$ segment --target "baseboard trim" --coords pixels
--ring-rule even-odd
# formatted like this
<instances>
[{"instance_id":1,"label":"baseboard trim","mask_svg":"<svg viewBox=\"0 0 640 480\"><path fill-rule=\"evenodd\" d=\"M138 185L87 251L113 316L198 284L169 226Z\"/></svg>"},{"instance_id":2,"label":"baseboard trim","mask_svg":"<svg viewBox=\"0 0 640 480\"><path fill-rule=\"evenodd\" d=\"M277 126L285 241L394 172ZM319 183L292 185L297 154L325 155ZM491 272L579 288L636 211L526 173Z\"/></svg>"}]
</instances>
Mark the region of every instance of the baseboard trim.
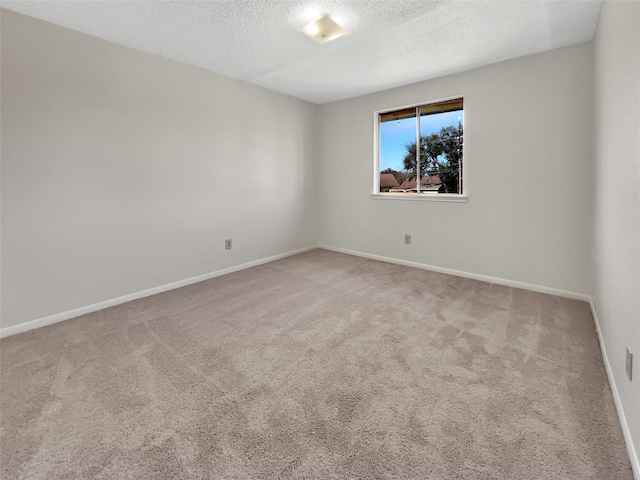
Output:
<instances>
[{"instance_id":1,"label":"baseboard trim","mask_svg":"<svg viewBox=\"0 0 640 480\"><path fill-rule=\"evenodd\" d=\"M440 267L399 259L356 251L324 245L319 245L318 248L347 254L401 265L466 278L482 281L490 283L542 293L589 302L591 297L589 295L532 284L500 278Z\"/></svg>"},{"instance_id":2,"label":"baseboard trim","mask_svg":"<svg viewBox=\"0 0 640 480\"><path fill-rule=\"evenodd\" d=\"M312 246L252 261L235 266L163 285L86 306L19 324L14 326L6 327L0 329L0 338L3 338L60 322L86 314L135 300L189 285L270 262L290 256L298 254L317 248L317 246Z\"/></svg>"},{"instance_id":3,"label":"baseboard trim","mask_svg":"<svg viewBox=\"0 0 640 480\"><path fill-rule=\"evenodd\" d=\"M614 400L615 405L622 431L635 480L640 480L640 462L638 456L631 434L618 391L611 366L607 355L606 348L604 343L596 309L591 296L589 302L598 338L607 376Z\"/></svg>"}]
</instances>

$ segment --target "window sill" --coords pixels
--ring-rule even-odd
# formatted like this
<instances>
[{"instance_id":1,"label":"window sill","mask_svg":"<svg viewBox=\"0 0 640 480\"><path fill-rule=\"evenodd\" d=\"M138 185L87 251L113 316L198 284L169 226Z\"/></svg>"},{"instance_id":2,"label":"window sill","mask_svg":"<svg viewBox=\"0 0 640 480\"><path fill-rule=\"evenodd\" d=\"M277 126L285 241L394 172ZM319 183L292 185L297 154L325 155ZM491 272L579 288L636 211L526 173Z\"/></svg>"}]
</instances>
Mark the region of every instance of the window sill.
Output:
<instances>
[{"instance_id":1,"label":"window sill","mask_svg":"<svg viewBox=\"0 0 640 480\"><path fill-rule=\"evenodd\" d=\"M422 195L414 194L372 193L370 198L377 200L396 200L417 201L440 202L464 203L468 202L468 195L448 194L435 194L437 195L430 194Z\"/></svg>"}]
</instances>

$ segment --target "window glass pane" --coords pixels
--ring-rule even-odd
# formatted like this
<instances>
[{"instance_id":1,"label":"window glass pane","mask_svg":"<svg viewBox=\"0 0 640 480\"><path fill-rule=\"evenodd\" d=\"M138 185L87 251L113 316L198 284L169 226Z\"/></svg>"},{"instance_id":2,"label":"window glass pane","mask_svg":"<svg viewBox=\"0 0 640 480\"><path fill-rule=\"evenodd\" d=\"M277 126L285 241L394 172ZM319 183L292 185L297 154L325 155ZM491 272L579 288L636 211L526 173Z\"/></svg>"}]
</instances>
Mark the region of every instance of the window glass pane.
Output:
<instances>
[{"instance_id":1,"label":"window glass pane","mask_svg":"<svg viewBox=\"0 0 640 480\"><path fill-rule=\"evenodd\" d=\"M412 108L380 115L379 136L380 192L397 192L408 184L410 180L405 163L409 145L413 144L413 148L415 153L416 133L416 109Z\"/></svg>"},{"instance_id":2,"label":"window glass pane","mask_svg":"<svg viewBox=\"0 0 640 480\"><path fill-rule=\"evenodd\" d=\"M442 113L434 113L420 114L420 134L421 140L420 157L421 193L462 193L463 127L463 110L455 110Z\"/></svg>"}]
</instances>

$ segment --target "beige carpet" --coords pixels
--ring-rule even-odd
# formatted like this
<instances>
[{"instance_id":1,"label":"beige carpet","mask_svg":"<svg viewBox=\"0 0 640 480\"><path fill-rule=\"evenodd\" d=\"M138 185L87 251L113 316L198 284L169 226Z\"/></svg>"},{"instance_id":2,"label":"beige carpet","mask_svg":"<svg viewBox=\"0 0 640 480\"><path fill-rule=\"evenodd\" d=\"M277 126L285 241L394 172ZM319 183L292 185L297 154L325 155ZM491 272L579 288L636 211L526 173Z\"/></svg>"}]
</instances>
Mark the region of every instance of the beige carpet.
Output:
<instances>
[{"instance_id":1,"label":"beige carpet","mask_svg":"<svg viewBox=\"0 0 640 480\"><path fill-rule=\"evenodd\" d=\"M586 303L319 250L313 251L1 340L1 479L96 478L142 479L165 478L304 478L521 479L632 479L632 475L589 308Z\"/></svg>"}]
</instances>

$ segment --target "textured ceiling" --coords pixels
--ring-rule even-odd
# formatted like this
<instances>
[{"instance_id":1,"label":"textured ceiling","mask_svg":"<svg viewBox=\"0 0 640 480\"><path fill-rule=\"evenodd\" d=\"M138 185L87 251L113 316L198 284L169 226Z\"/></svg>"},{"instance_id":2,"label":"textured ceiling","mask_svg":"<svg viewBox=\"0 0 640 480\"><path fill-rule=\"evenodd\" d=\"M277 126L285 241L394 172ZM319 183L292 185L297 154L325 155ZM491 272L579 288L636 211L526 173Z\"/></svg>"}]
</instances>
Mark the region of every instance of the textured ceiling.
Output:
<instances>
[{"instance_id":1,"label":"textured ceiling","mask_svg":"<svg viewBox=\"0 0 640 480\"><path fill-rule=\"evenodd\" d=\"M461 0L215 0L211 1L1 1L2 7L146 52L175 60L317 103L325 103L436 77L533 53L592 40L602 0ZM324 13L328 13L351 33L328 44L319 45L296 30Z\"/></svg>"}]
</instances>

